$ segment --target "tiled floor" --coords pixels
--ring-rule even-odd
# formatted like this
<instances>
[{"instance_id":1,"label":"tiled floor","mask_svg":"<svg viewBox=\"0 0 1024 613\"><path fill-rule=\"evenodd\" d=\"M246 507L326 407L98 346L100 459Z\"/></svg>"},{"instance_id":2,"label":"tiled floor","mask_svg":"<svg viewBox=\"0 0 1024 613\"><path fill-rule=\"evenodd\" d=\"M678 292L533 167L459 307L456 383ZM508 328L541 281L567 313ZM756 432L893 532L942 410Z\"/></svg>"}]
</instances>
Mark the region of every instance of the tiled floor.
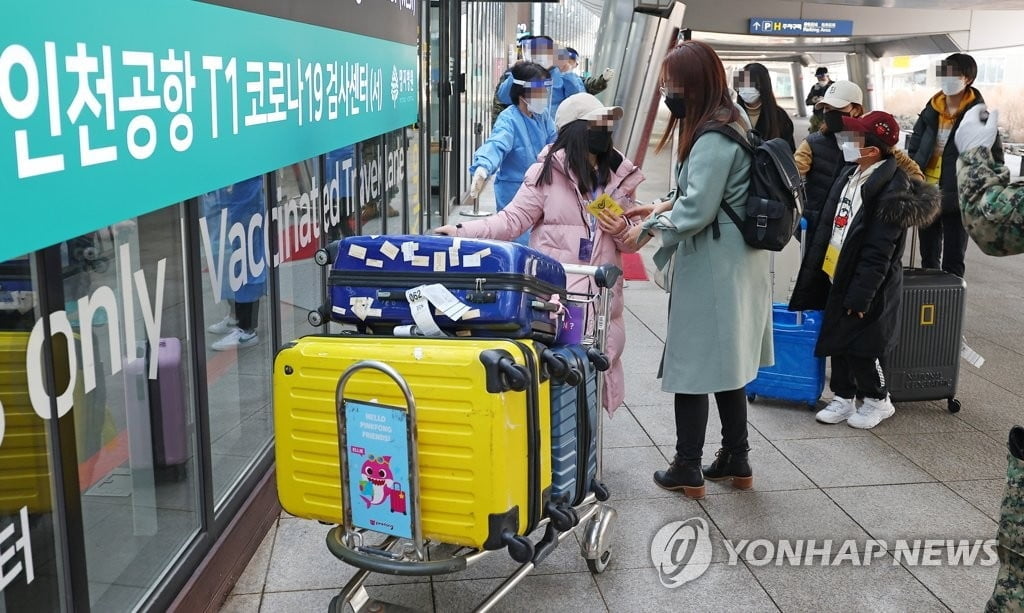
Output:
<instances>
[{"instance_id":1,"label":"tiled floor","mask_svg":"<svg viewBox=\"0 0 1024 613\"><path fill-rule=\"evenodd\" d=\"M917 566L884 554L871 565L797 566L730 562L722 539L779 539L886 540L892 547L897 539L982 539L995 537L1006 463L1005 438L1011 424L1024 422L1023 348L1012 336L1024 320L1024 272L1017 261L987 259L971 246L968 262L969 299L965 337L988 360L980 370L963 363L960 390L963 410L953 416L941 401L898 405L897 415L871 432L816 423L808 407L758 401L749 410L751 459L756 474L753 492L738 492L720 484L709 484L706 500L695 502L655 487L650 473L665 466L672 453L674 430L670 395L661 392L655 373L663 338L668 296L652 283L632 281L626 291L628 348L624 360L630 370L626 403L606 425L605 476L618 516L612 532L613 557L605 573L592 577L580 559L572 538L506 597L497 611L827 611L979 611L991 592L997 568L990 566ZM283 514L266 538L221 611L322 611L353 571L328 553L324 543L327 526ZM512 564L501 553L466 575L405 582L399 578L374 576L370 595L425 611L468 611L512 570ZM714 554L703 576L675 590L662 587L649 550L652 537L666 523L697 517L708 522ZM718 417L709 418L706 455L716 450Z\"/></svg>"}]
</instances>

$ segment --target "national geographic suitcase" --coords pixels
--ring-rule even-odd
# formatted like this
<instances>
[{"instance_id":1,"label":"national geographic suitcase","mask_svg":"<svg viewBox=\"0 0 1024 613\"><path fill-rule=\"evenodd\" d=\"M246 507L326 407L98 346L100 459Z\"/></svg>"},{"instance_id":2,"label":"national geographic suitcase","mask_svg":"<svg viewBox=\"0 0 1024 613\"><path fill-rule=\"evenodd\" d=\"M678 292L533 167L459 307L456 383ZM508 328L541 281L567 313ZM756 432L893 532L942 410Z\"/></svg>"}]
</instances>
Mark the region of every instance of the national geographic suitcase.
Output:
<instances>
[{"instance_id":1,"label":"national geographic suitcase","mask_svg":"<svg viewBox=\"0 0 1024 613\"><path fill-rule=\"evenodd\" d=\"M600 405L597 395L597 372L608 367L607 357L600 353L590 354L581 345L569 345L552 348L554 352L568 361L569 365L578 375L560 382L553 382L551 386L552 458L552 500L559 504L573 506L580 504L588 494L603 486L595 482L597 466L597 433Z\"/></svg>"},{"instance_id":2,"label":"national geographic suitcase","mask_svg":"<svg viewBox=\"0 0 1024 613\"><path fill-rule=\"evenodd\" d=\"M933 269L904 269L898 345L886 361L883 369L892 402L904 402L947 399L947 409L954 414L961 409L961 405L956 396L961 354L963 322L965 307L966 282L956 275Z\"/></svg>"},{"instance_id":3,"label":"national geographic suitcase","mask_svg":"<svg viewBox=\"0 0 1024 613\"><path fill-rule=\"evenodd\" d=\"M537 251L515 243L436 236L358 236L345 238L336 248L337 254L329 278L330 304L324 307L322 315L338 321L390 334L395 326L416 324L422 329L434 323L440 330L473 337L531 338L548 343L553 342L560 326L557 302L565 295L566 276L560 263ZM435 320L426 324L416 318L406 293L410 289L431 284L441 284L466 308L449 311L434 302L425 312Z\"/></svg>"},{"instance_id":4,"label":"national geographic suitcase","mask_svg":"<svg viewBox=\"0 0 1024 613\"><path fill-rule=\"evenodd\" d=\"M341 523L341 491L335 394L340 376L352 365L363 360L381 360L394 368L407 380L416 404L421 516L424 536L440 542L487 549L504 547L504 533L526 535L537 526L550 497L550 383L543 375L539 352L545 348L531 341L477 339L340 335L304 337L285 346L276 357L273 378L278 493L282 506L292 515L335 523ZM346 384L345 397L393 406L406 406L400 389L383 373L365 369L353 375Z\"/></svg>"},{"instance_id":5,"label":"national geographic suitcase","mask_svg":"<svg viewBox=\"0 0 1024 613\"><path fill-rule=\"evenodd\" d=\"M150 428L150 440L154 471L159 479L179 481L185 478L189 456L186 406L184 400L184 381L181 361L182 351L180 339L175 338L161 338L156 353L143 344L139 351L144 357L135 360L126 366L125 370L127 379L125 393L127 410L139 414L145 412ZM158 362L157 379L148 379L148 367L154 355Z\"/></svg>"}]
</instances>

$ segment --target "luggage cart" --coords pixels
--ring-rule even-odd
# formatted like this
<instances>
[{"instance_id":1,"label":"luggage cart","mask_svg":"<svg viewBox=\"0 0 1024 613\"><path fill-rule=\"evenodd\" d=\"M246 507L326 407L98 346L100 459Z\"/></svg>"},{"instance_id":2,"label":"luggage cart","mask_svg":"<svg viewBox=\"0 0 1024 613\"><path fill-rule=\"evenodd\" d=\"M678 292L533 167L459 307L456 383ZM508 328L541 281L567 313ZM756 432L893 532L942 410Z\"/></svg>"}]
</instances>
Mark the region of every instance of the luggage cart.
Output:
<instances>
[{"instance_id":1,"label":"luggage cart","mask_svg":"<svg viewBox=\"0 0 1024 613\"><path fill-rule=\"evenodd\" d=\"M340 376L336 391L336 403L340 457L343 523L330 530L326 539L328 549L339 559L359 569L329 605L330 613L355 612L412 611L407 608L372 599L364 587L370 572L401 576L432 576L459 572L498 552L468 548L457 548L449 553L441 552L424 538L420 515L420 491L416 429L416 401L406 381L396 369L382 362L366 360L352 365ZM409 430L409 484L406 491L411 512L411 540L388 535L381 541L371 543L370 538L380 533L354 526L349 489L349 473L347 447L345 386L353 375L362 370L374 370L384 373L400 388L405 399L406 423ZM601 573L607 566L611 557L610 527L616 515L614 508L602 503L608 498L607 489L601 486L587 496L571 510L578 520L569 529L557 530L551 518L543 518L536 529L544 528L543 537L535 544L527 538L508 539L507 552L520 566L474 610L488 612L575 530L581 530L581 553L592 573ZM595 304L596 320L583 344L599 350L605 347L611 291L622 272L615 266L564 265L567 273L592 277L597 290L595 294L572 294L568 300ZM597 419L597 481L602 476L603 415ZM597 369L597 399L603 398L603 370Z\"/></svg>"}]
</instances>

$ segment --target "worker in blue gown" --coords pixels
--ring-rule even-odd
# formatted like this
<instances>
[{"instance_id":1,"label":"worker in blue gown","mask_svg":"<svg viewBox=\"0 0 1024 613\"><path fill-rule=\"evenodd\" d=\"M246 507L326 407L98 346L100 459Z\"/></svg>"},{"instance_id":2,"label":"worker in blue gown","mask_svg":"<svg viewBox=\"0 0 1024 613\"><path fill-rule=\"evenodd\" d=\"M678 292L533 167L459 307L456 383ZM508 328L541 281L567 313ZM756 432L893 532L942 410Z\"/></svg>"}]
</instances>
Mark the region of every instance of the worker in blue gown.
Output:
<instances>
[{"instance_id":1,"label":"worker in blue gown","mask_svg":"<svg viewBox=\"0 0 1024 613\"><path fill-rule=\"evenodd\" d=\"M549 107L551 92L550 72L539 64L523 61L514 65L511 70L511 82L509 93L511 105L500 113L488 138L475 153L469 170L472 176L470 191L472 197L479 197L489 177L495 175L494 190L497 210L502 210L512 200L522 183L528 168L533 164L544 147L553 142L556 136L556 131ZM527 244L528 232L516 241Z\"/></svg>"}]
</instances>

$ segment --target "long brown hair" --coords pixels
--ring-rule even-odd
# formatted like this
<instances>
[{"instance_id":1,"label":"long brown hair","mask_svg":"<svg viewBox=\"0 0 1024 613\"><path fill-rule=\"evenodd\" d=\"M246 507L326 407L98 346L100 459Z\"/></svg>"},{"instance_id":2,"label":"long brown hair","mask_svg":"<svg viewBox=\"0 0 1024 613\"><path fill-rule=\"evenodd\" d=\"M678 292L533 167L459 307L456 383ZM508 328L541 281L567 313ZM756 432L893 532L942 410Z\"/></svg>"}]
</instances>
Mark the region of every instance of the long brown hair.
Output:
<instances>
[{"instance_id":1,"label":"long brown hair","mask_svg":"<svg viewBox=\"0 0 1024 613\"><path fill-rule=\"evenodd\" d=\"M699 128L709 121L715 121L727 124L739 120L740 116L731 99L723 65L714 50L708 44L698 41L689 40L680 42L664 59L661 71L662 81L673 87L682 87L686 110L686 114L681 122L673 116L656 150L660 152L669 140L674 129L679 125L678 161L682 161L688 156Z\"/></svg>"}]
</instances>

